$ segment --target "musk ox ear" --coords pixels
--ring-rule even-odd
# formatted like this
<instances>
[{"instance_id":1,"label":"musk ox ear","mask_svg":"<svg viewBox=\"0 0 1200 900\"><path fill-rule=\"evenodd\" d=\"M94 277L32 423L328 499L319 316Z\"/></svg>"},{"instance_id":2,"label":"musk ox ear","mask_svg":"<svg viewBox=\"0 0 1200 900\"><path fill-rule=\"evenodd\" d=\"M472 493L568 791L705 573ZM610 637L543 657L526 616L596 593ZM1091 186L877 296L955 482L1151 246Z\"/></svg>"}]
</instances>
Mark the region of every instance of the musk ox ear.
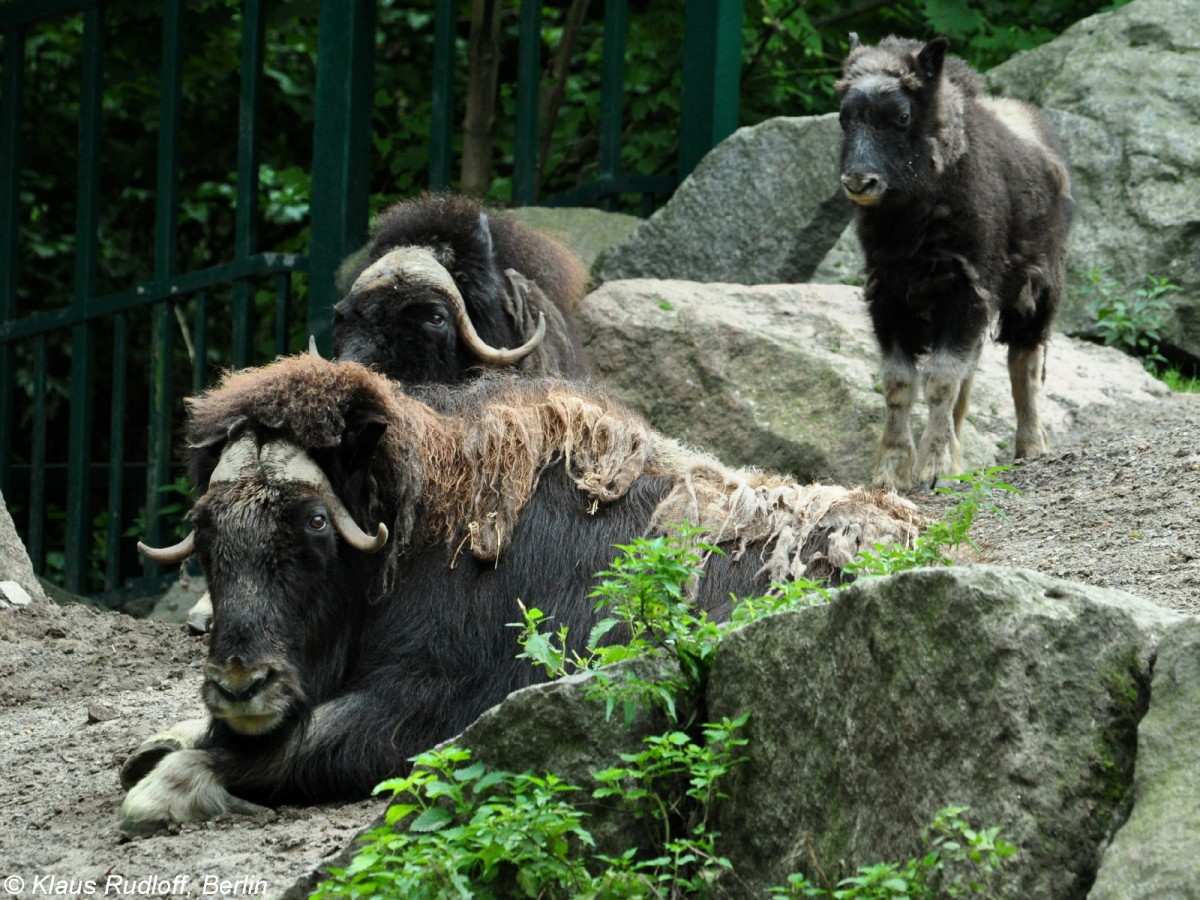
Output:
<instances>
[{"instance_id":1,"label":"musk ox ear","mask_svg":"<svg viewBox=\"0 0 1200 900\"><path fill-rule=\"evenodd\" d=\"M938 37L927 43L917 55L916 60L919 72L929 81L936 80L941 74L948 45L946 37Z\"/></svg>"},{"instance_id":2,"label":"musk ox ear","mask_svg":"<svg viewBox=\"0 0 1200 900\"><path fill-rule=\"evenodd\" d=\"M205 493L212 473L218 463L224 448L244 431L250 421L246 416L238 415L224 418L204 432L192 435L189 440L189 449L188 472L189 478L199 494Z\"/></svg>"}]
</instances>

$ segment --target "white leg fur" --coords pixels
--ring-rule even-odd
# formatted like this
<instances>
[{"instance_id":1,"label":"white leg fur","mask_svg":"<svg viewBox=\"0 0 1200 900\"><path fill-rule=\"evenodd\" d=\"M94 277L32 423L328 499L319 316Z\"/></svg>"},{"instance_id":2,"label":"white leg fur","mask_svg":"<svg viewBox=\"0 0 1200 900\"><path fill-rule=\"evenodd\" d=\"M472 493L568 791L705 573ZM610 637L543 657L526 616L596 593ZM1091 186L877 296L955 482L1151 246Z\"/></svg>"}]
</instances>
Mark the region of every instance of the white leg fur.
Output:
<instances>
[{"instance_id":1,"label":"white leg fur","mask_svg":"<svg viewBox=\"0 0 1200 900\"><path fill-rule=\"evenodd\" d=\"M1012 393L1016 410L1016 423L1015 458L1033 458L1043 455L1048 449L1047 436L1040 421L1039 402L1041 391L1044 348L1040 346L1032 348L1021 348L1009 346L1008 363Z\"/></svg>"},{"instance_id":2,"label":"white leg fur","mask_svg":"<svg viewBox=\"0 0 1200 900\"><path fill-rule=\"evenodd\" d=\"M961 424L966 415L970 390L977 353L966 359L951 353L939 351L933 354L927 362L922 373L923 390L928 408L928 416L919 447L914 475L916 484L922 487L932 487L938 475L959 474L962 464L960 434Z\"/></svg>"},{"instance_id":3,"label":"white leg fur","mask_svg":"<svg viewBox=\"0 0 1200 900\"><path fill-rule=\"evenodd\" d=\"M119 829L128 834L143 834L155 831L170 823L209 819L226 812L253 813L263 811L261 807L235 797L222 786L212 768L212 758L206 750L184 749L169 754L144 778L129 791L122 805Z\"/></svg>"},{"instance_id":4,"label":"white leg fur","mask_svg":"<svg viewBox=\"0 0 1200 900\"><path fill-rule=\"evenodd\" d=\"M886 411L883 433L873 477L874 485L889 489L906 489L911 486L915 450L911 430L911 411L915 400L917 371L913 362L898 352L893 352L884 358L881 371Z\"/></svg>"}]
</instances>

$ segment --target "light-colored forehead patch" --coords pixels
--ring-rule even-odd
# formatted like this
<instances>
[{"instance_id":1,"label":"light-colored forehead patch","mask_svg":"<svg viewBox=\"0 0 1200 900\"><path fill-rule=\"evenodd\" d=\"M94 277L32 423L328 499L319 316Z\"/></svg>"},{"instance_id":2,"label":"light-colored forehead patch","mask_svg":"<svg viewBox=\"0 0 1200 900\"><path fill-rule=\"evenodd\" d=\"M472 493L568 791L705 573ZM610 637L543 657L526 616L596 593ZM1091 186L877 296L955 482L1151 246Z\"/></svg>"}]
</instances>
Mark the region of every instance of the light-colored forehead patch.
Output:
<instances>
[{"instance_id":1,"label":"light-colored forehead patch","mask_svg":"<svg viewBox=\"0 0 1200 900\"><path fill-rule=\"evenodd\" d=\"M407 246L391 250L363 271L354 282L350 290L352 294L387 286L402 278L406 280L421 280L436 286L453 285L453 280L449 273L436 259L431 249L425 247Z\"/></svg>"},{"instance_id":2,"label":"light-colored forehead patch","mask_svg":"<svg viewBox=\"0 0 1200 900\"><path fill-rule=\"evenodd\" d=\"M320 489L328 485L328 478L307 453L295 445L283 440L271 441L259 446L251 435L244 435L225 448L209 481L210 485L221 483L233 483L249 478L261 478L271 484L288 482L303 483Z\"/></svg>"},{"instance_id":3,"label":"light-colored forehead patch","mask_svg":"<svg viewBox=\"0 0 1200 900\"><path fill-rule=\"evenodd\" d=\"M851 92L883 94L899 92L904 86L900 78L885 74L871 74L854 80L850 87Z\"/></svg>"}]
</instances>

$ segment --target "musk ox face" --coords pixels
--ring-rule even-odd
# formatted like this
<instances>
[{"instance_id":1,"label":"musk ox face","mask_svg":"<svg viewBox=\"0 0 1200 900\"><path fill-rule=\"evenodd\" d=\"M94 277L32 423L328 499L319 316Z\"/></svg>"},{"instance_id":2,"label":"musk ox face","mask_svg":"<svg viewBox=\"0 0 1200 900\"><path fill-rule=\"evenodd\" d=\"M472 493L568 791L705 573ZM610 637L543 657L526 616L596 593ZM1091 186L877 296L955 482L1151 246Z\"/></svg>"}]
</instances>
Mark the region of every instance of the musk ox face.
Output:
<instances>
[{"instance_id":1,"label":"musk ox face","mask_svg":"<svg viewBox=\"0 0 1200 900\"><path fill-rule=\"evenodd\" d=\"M361 553L373 553L387 542L387 529L382 524L373 537L361 531L322 469L308 453L282 439L260 441L248 432L220 448L220 454L206 479L207 489L192 509L194 531L180 546L163 551L142 550L150 557L172 555L176 560L197 551L208 580L214 620L201 695L213 718L238 733L252 736L268 734L304 714L322 693L322 683L337 675L342 663L337 643L328 637L345 631L346 618L353 617L365 594ZM367 438L373 445L379 434Z\"/></svg>"},{"instance_id":2,"label":"musk ox face","mask_svg":"<svg viewBox=\"0 0 1200 900\"><path fill-rule=\"evenodd\" d=\"M876 47L860 47L852 35L852 49L846 64L845 78L837 84L841 99L839 118L843 133L840 182L846 197L863 208L893 201L901 202L912 196L936 166L936 148L931 143L938 91L946 47L944 38L925 45L891 38Z\"/></svg>"},{"instance_id":3,"label":"musk ox face","mask_svg":"<svg viewBox=\"0 0 1200 900\"><path fill-rule=\"evenodd\" d=\"M364 364L392 378L407 383L454 383L473 376L481 366L509 366L521 360L539 346L544 337L544 321L532 336L517 335L505 313L508 282L496 261L487 214L481 212L475 230L452 244L438 243L431 246L399 246L386 251L358 276L346 297L334 306L335 356Z\"/></svg>"},{"instance_id":4,"label":"musk ox face","mask_svg":"<svg viewBox=\"0 0 1200 900\"><path fill-rule=\"evenodd\" d=\"M454 312L443 292L433 285L398 279L350 295L334 306L335 336L335 356L359 361L397 380L407 383L431 382L454 383L463 378L468 370L480 362L467 353L456 332Z\"/></svg>"}]
</instances>

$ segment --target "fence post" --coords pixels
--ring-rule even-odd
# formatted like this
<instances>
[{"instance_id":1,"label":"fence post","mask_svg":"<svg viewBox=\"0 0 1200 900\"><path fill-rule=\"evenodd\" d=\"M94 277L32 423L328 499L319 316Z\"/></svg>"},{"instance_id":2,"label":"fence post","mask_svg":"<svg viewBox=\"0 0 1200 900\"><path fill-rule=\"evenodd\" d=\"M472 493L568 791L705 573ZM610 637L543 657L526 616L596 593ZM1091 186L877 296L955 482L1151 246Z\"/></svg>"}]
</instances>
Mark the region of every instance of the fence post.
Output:
<instances>
[{"instance_id":1,"label":"fence post","mask_svg":"<svg viewBox=\"0 0 1200 900\"><path fill-rule=\"evenodd\" d=\"M687 0L684 31L684 58L680 130L679 181L687 177L706 153L735 130L738 122L743 5L741 0Z\"/></svg>"},{"instance_id":2,"label":"fence post","mask_svg":"<svg viewBox=\"0 0 1200 900\"><path fill-rule=\"evenodd\" d=\"M20 130L24 82L26 29L22 26L15 26L4 32L2 84L0 82L0 159L6 162L0 166L0 322L8 322L16 317L17 259L17 227L19 212ZM0 343L0 494L8 487L14 438L16 353L12 342Z\"/></svg>"},{"instance_id":3,"label":"fence post","mask_svg":"<svg viewBox=\"0 0 1200 900\"><path fill-rule=\"evenodd\" d=\"M341 261L364 242L367 230L371 118L373 102L373 76L375 0L321 0L319 8L317 66L308 287L308 331L316 337L319 350L328 357L332 350L332 305L337 301L335 275Z\"/></svg>"},{"instance_id":4,"label":"fence post","mask_svg":"<svg viewBox=\"0 0 1200 900\"><path fill-rule=\"evenodd\" d=\"M93 342L92 325L84 320L73 327L70 390L65 587L76 595L86 592L92 536L92 523L90 499L92 451L95 445L92 433ZM84 41L79 136L78 193L76 224L76 245L73 305L84 310L92 296L96 272L99 162L98 143L101 113L103 65L102 38L103 23L101 8L91 7L84 12Z\"/></svg>"}]
</instances>

